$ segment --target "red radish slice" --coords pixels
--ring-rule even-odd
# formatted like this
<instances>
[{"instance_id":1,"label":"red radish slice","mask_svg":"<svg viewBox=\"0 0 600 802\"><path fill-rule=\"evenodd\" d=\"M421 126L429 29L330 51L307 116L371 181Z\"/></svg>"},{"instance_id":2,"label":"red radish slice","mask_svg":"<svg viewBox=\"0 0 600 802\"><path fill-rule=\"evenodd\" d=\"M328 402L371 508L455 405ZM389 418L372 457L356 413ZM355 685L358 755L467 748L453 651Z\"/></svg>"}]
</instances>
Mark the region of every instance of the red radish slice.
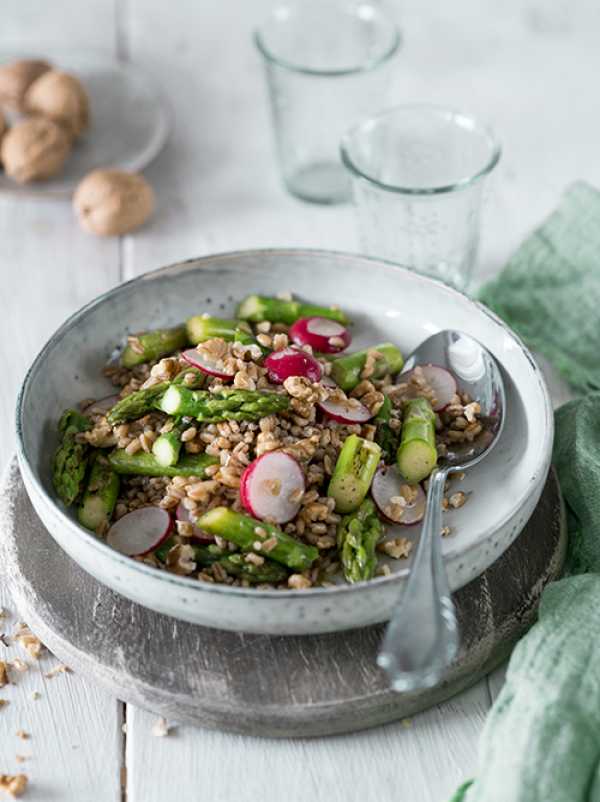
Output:
<instances>
[{"instance_id":1,"label":"red radish slice","mask_svg":"<svg viewBox=\"0 0 600 802\"><path fill-rule=\"evenodd\" d=\"M421 521L424 516L426 504L426 496L420 485L410 485L400 473L396 466L381 466L377 471L374 477L371 488L371 494L378 508L387 519L394 523L405 525L412 525ZM392 498L403 498L401 490L403 486L409 486L416 494L414 500L406 504L399 513L394 510L399 508L399 504L392 504Z\"/></svg>"},{"instance_id":2,"label":"red radish slice","mask_svg":"<svg viewBox=\"0 0 600 802\"><path fill-rule=\"evenodd\" d=\"M419 366L423 374L424 379L432 389L437 403L433 407L434 411L441 411L449 404L452 398L457 392L457 384L455 378L449 371L442 367L430 364ZM404 382L410 381L415 369L400 375L399 381Z\"/></svg>"},{"instance_id":3,"label":"red radish slice","mask_svg":"<svg viewBox=\"0 0 600 802\"><path fill-rule=\"evenodd\" d=\"M214 537L198 527L194 524L189 510L187 510L183 503L180 503L176 510L176 520L185 522L192 523L192 537L195 541L206 544L214 542Z\"/></svg>"},{"instance_id":4,"label":"red radish slice","mask_svg":"<svg viewBox=\"0 0 600 802\"><path fill-rule=\"evenodd\" d=\"M319 406L326 415L333 420L341 423L350 424L358 424L367 422L373 415L368 408L355 399L347 399L340 401L334 401L328 398L327 400L319 402Z\"/></svg>"},{"instance_id":5,"label":"red radish slice","mask_svg":"<svg viewBox=\"0 0 600 802\"><path fill-rule=\"evenodd\" d=\"M282 524L291 520L297 515L305 488L305 480L303 471L297 461L289 455L279 451L273 451L265 454L253 461L245 470L241 477L240 496L242 504L251 515L260 519L267 519L271 522Z\"/></svg>"},{"instance_id":6,"label":"red radish slice","mask_svg":"<svg viewBox=\"0 0 600 802\"><path fill-rule=\"evenodd\" d=\"M87 406L84 411L85 414L104 414L110 410L120 399L120 395L111 395L93 402Z\"/></svg>"},{"instance_id":7,"label":"red radish slice","mask_svg":"<svg viewBox=\"0 0 600 802\"><path fill-rule=\"evenodd\" d=\"M269 379L274 383L281 384L288 378L294 376L304 377L313 382L321 380L322 370L320 364L314 357L302 350L294 347L289 347L278 351L274 351L265 358L264 365L268 372Z\"/></svg>"},{"instance_id":8,"label":"red radish slice","mask_svg":"<svg viewBox=\"0 0 600 802\"><path fill-rule=\"evenodd\" d=\"M208 375L224 380L228 380L232 379L234 375L234 371L227 371L221 361L210 360L196 349L188 349L181 354L184 360L189 364L199 369Z\"/></svg>"},{"instance_id":9,"label":"red radish slice","mask_svg":"<svg viewBox=\"0 0 600 802\"><path fill-rule=\"evenodd\" d=\"M347 348L351 342L351 335L348 329L336 321L321 317L308 317L297 320L289 330L290 337L297 345L309 345L316 351L323 353L337 353Z\"/></svg>"},{"instance_id":10,"label":"red radish slice","mask_svg":"<svg viewBox=\"0 0 600 802\"><path fill-rule=\"evenodd\" d=\"M173 527L173 520L167 511L155 506L148 506L133 511L125 515L109 528L105 541L116 550L128 556L142 556L156 549L169 535Z\"/></svg>"}]
</instances>

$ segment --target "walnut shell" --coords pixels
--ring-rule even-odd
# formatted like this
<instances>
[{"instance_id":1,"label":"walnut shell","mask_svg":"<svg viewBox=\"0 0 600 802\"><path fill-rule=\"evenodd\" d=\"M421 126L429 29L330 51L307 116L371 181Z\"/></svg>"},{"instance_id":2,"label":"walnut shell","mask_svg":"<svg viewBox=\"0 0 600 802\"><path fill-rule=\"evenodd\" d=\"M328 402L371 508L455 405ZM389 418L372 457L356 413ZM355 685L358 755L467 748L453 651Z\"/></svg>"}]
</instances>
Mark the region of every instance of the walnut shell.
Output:
<instances>
[{"instance_id":1,"label":"walnut shell","mask_svg":"<svg viewBox=\"0 0 600 802\"><path fill-rule=\"evenodd\" d=\"M97 169L88 174L77 187L74 197L73 204L81 225L88 232L102 236L116 236L124 234L142 225L153 211L155 200L154 191L143 176L115 169Z\"/></svg>"},{"instance_id":2,"label":"walnut shell","mask_svg":"<svg viewBox=\"0 0 600 802\"><path fill-rule=\"evenodd\" d=\"M29 86L44 73L51 69L51 65L43 60L17 60L0 67L0 104L19 112L24 111L24 98Z\"/></svg>"},{"instance_id":3,"label":"walnut shell","mask_svg":"<svg viewBox=\"0 0 600 802\"><path fill-rule=\"evenodd\" d=\"M20 183L46 179L60 172L69 153L71 145L69 136L61 127L52 121L42 118L26 118L9 129L2 139L0 146L0 158L7 174Z\"/></svg>"},{"instance_id":4,"label":"walnut shell","mask_svg":"<svg viewBox=\"0 0 600 802\"><path fill-rule=\"evenodd\" d=\"M87 127L89 123L89 101L87 93L78 79L71 75L57 70L49 70L31 84L25 95L25 108L30 113L46 117L61 125L74 137L79 136Z\"/></svg>"}]
</instances>

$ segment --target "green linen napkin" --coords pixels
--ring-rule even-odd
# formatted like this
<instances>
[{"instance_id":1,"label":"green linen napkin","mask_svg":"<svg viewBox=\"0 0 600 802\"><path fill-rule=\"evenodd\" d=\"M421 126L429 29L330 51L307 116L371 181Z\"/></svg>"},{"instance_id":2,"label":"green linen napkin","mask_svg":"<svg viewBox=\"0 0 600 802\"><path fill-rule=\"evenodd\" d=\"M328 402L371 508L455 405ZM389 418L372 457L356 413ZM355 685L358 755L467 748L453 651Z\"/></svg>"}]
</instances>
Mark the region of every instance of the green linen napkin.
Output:
<instances>
[{"instance_id":1,"label":"green linen napkin","mask_svg":"<svg viewBox=\"0 0 600 802\"><path fill-rule=\"evenodd\" d=\"M591 392L557 410L554 461L568 510L569 546L565 578L548 586L542 594L538 621L515 648L510 661L505 684L488 717L480 744L479 775L457 791L451 802L600 802L600 392ZM568 189L558 210L524 243L497 280L485 287L481 297L534 348L546 355L579 392L600 386L600 193L580 182Z\"/></svg>"}]
</instances>

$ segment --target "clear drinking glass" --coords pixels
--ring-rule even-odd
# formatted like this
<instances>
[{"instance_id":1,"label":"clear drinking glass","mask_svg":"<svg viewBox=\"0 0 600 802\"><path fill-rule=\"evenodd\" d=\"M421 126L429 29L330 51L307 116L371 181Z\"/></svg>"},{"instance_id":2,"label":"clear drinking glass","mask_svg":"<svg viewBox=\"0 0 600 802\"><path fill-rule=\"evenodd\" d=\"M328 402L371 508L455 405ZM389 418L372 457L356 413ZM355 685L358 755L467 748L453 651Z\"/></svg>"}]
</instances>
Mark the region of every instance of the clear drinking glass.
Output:
<instances>
[{"instance_id":1,"label":"clear drinking glass","mask_svg":"<svg viewBox=\"0 0 600 802\"><path fill-rule=\"evenodd\" d=\"M353 179L353 191L363 249L367 254L390 260L443 281L465 291L471 278L478 251L482 194L486 178L498 163L501 150L490 130L466 114L429 105L406 105L391 109L360 123L343 137L341 147L342 159Z\"/></svg>"},{"instance_id":2,"label":"clear drinking glass","mask_svg":"<svg viewBox=\"0 0 600 802\"><path fill-rule=\"evenodd\" d=\"M351 124L381 107L387 86L388 72L386 68L400 41L399 31L379 0L282 0L272 11L267 21L255 34L255 42L264 60L270 95L278 156L284 183L291 193L305 200L322 203L336 203L351 198L351 184L339 158L339 140Z\"/></svg>"}]
</instances>

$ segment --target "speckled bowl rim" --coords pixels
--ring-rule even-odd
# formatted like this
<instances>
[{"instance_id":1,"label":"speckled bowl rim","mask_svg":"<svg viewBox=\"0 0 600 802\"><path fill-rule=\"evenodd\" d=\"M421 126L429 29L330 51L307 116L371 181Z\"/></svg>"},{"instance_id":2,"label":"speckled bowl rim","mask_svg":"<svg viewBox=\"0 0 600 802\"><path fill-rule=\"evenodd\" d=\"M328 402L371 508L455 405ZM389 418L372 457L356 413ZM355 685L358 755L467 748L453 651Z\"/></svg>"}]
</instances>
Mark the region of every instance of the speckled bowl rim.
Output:
<instances>
[{"instance_id":1,"label":"speckled bowl rim","mask_svg":"<svg viewBox=\"0 0 600 802\"><path fill-rule=\"evenodd\" d=\"M49 350L53 347L91 311L120 293L127 287L171 273L175 275L182 271L201 270L204 264L214 264L216 260L234 261L240 257L311 255L341 259L364 260L396 274L404 274L447 294L450 299L458 298L489 318L491 322L500 327L525 355L538 382L544 403L545 422L545 436L541 451L542 455L540 482L549 470L554 434L554 423L552 403L540 369L531 353L518 336L496 315L482 304L432 278L415 273L390 261L346 252L309 248L264 248L223 252L185 260L146 272L105 292L76 311L52 334L27 371L17 398L16 417L17 453L20 465L37 491L59 514L70 534L85 538L88 545L104 554L126 570L138 571L144 575L186 590L253 598L298 598L298 589L262 590L207 583L161 571L120 554L70 518L58 505L55 498L47 492L26 455L23 437L23 404L30 382ZM407 566L390 575L350 584L324 588L310 588L302 591L303 597L356 593L367 587L381 586L404 581L410 572ZM478 547L517 514L532 489L524 484L524 493L502 520L482 531L477 540L458 551L453 549L444 555L444 562L469 553Z\"/></svg>"}]
</instances>

